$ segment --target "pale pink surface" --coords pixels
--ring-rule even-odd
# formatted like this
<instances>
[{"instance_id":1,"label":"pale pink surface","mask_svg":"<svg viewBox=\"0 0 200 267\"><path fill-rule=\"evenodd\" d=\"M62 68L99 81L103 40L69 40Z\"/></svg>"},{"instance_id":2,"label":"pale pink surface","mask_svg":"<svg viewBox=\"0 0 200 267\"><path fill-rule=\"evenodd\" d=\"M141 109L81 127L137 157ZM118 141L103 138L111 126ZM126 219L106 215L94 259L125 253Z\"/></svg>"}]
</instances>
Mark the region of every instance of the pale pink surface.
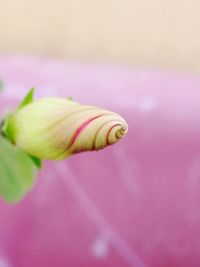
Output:
<instances>
[{"instance_id":1,"label":"pale pink surface","mask_svg":"<svg viewBox=\"0 0 200 267\"><path fill-rule=\"evenodd\" d=\"M43 59L20 57L0 57L0 75L5 84L5 90L0 97L2 111L5 107L6 100L10 107L16 99L20 99L33 84L37 89L36 97L53 95L66 97L71 96L78 102L100 106L120 113L129 123L129 132L125 139L116 145L100 152L79 154L62 162L45 162L45 167L38 176L36 187L21 203L13 206L0 201L0 254L6 266L21 267L64 267L68 266L79 267L105 267L109 266L118 267L195 267L200 266L200 121L200 77L161 72L137 70L123 67L70 64Z\"/></svg>"}]
</instances>

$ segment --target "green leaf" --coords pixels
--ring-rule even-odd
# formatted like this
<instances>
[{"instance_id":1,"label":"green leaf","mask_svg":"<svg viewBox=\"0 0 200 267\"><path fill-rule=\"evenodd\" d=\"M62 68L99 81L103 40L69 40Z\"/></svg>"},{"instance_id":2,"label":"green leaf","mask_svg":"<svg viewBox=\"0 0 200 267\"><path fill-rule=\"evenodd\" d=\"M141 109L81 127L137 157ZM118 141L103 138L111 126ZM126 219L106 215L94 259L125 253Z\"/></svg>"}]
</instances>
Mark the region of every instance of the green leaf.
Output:
<instances>
[{"instance_id":1,"label":"green leaf","mask_svg":"<svg viewBox=\"0 0 200 267\"><path fill-rule=\"evenodd\" d=\"M29 104L33 101L34 93L35 89L33 87L27 94L19 106L18 109L20 109Z\"/></svg>"},{"instance_id":2,"label":"green leaf","mask_svg":"<svg viewBox=\"0 0 200 267\"><path fill-rule=\"evenodd\" d=\"M0 136L0 194L6 201L11 202L17 202L21 200L27 192L29 192L33 186L35 181L35 173L36 169L34 164L31 158L24 152L9 142L4 137Z\"/></svg>"},{"instance_id":3,"label":"green leaf","mask_svg":"<svg viewBox=\"0 0 200 267\"><path fill-rule=\"evenodd\" d=\"M34 156L30 155L28 156L30 157L37 168L40 169L42 168L42 160Z\"/></svg>"}]
</instances>

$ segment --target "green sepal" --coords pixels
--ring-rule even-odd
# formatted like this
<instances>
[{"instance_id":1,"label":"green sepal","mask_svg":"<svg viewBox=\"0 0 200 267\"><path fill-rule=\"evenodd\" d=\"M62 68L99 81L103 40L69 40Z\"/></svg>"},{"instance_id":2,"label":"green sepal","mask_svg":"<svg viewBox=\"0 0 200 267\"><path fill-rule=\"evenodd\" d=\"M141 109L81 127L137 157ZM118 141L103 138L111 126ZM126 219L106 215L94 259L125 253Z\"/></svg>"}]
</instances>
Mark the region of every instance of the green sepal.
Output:
<instances>
[{"instance_id":1,"label":"green sepal","mask_svg":"<svg viewBox=\"0 0 200 267\"><path fill-rule=\"evenodd\" d=\"M34 164L37 168L38 169L42 169L42 160L34 156L30 155L29 156L33 162Z\"/></svg>"},{"instance_id":2,"label":"green sepal","mask_svg":"<svg viewBox=\"0 0 200 267\"><path fill-rule=\"evenodd\" d=\"M10 114L5 118L4 123L2 129L3 134L4 134L13 144L15 139L14 137L15 131L14 126L12 122L13 117L14 115L12 114ZM21 103L18 108L18 110L29 104L33 101L34 93L35 88L32 88L27 94Z\"/></svg>"},{"instance_id":3,"label":"green sepal","mask_svg":"<svg viewBox=\"0 0 200 267\"><path fill-rule=\"evenodd\" d=\"M20 109L29 104L33 101L35 89L33 87L27 94L22 101L18 108L19 109Z\"/></svg>"},{"instance_id":4,"label":"green sepal","mask_svg":"<svg viewBox=\"0 0 200 267\"><path fill-rule=\"evenodd\" d=\"M36 169L34 163L26 153L10 143L7 139L0 135L0 195L8 202L15 203L21 200L32 188L34 184L35 180Z\"/></svg>"},{"instance_id":5,"label":"green sepal","mask_svg":"<svg viewBox=\"0 0 200 267\"><path fill-rule=\"evenodd\" d=\"M14 143L14 132L12 120L13 118L13 114L8 114L10 115L6 115L8 116L6 117L2 127L2 131L3 133L7 138L9 140L13 143Z\"/></svg>"}]
</instances>

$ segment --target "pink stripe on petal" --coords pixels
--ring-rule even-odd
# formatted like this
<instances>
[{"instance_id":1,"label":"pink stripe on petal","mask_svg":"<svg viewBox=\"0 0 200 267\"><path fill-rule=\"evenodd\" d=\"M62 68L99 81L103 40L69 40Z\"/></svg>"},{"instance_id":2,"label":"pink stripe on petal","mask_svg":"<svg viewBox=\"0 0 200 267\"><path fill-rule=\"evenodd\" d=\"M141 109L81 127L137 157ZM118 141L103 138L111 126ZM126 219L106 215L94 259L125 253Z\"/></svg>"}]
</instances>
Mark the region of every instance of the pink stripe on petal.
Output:
<instances>
[{"instance_id":1,"label":"pink stripe on petal","mask_svg":"<svg viewBox=\"0 0 200 267\"><path fill-rule=\"evenodd\" d=\"M85 122L78 128L73 136L67 149L69 149L75 142L78 137L81 133L91 122L100 117L105 116L103 115L99 115L97 116L96 116L90 119Z\"/></svg>"}]
</instances>

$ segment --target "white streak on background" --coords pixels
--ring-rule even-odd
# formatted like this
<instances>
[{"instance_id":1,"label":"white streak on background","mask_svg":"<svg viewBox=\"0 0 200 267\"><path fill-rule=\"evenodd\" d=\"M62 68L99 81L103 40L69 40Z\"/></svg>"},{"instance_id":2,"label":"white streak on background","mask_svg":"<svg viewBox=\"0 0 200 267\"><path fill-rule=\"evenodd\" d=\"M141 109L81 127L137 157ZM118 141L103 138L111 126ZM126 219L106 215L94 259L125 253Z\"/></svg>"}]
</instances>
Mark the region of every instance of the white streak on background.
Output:
<instances>
[{"instance_id":1,"label":"white streak on background","mask_svg":"<svg viewBox=\"0 0 200 267\"><path fill-rule=\"evenodd\" d=\"M58 173L63 179L67 184L67 185L72 191L77 199L78 199L79 203L85 211L92 221L96 223L100 228L102 230L106 232L110 242L112 245L123 259L132 267L147 267L147 266L139 257L133 250L123 239L118 233L113 230L111 226L107 223L105 219L101 213L90 198L76 178L75 178L73 174L67 165L64 166L63 163L56 162L55 167L56 168Z\"/></svg>"},{"instance_id":2,"label":"white streak on background","mask_svg":"<svg viewBox=\"0 0 200 267\"><path fill-rule=\"evenodd\" d=\"M118 168L117 170L127 190L130 194L130 195L136 199L140 199L142 196L142 190L138 182L142 177L141 172L139 166L137 162L132 160L133 161L128 161L127 158L128 158L125 151L121 148L120 150L116 150L114 154L115 159L118 164L117 163ZM120 163L123 162L123 164Z\"/></svg>"},{"instance_id":3,"label":"white streak on background","mask_svg":"<svg viewBox=\"0 0 200 267\"><path fill-rule=\"evenodd\" d=\"M11 266L6 259L0 256L0 267L11 267Z\"/></svg>"},{"instance_id":4,"label":"white streak on background","mask_svg":"<svg viewBox=\"0 0 200 267\"><path fill-rule=\"evenodd\" d=\"M108 238L107 238L104 236L101 235L96 238L96 239L93 243L91 247L91 252L94 257L100 260L106 259L107 256L109 252L109 242Z\"/></svg>"}]
</instances>

